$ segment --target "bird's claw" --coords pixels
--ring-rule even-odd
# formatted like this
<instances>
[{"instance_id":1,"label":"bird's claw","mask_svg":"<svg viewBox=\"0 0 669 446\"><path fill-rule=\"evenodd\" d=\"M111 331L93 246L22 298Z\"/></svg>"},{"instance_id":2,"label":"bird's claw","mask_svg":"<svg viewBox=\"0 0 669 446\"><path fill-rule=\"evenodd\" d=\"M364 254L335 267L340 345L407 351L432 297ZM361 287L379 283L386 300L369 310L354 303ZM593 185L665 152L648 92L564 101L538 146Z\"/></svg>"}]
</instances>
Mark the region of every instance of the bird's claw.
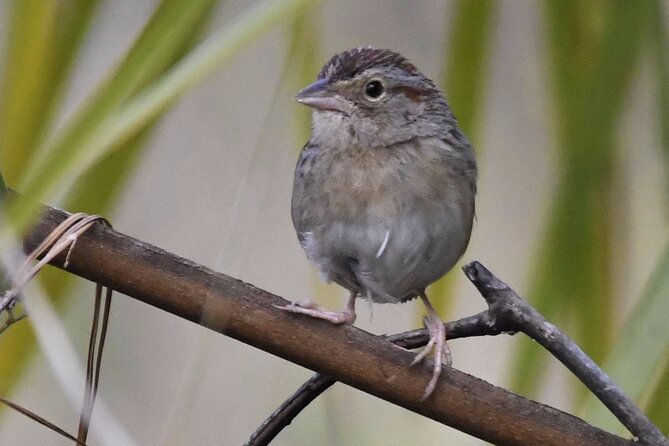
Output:
<instances>
[{"instance_id":1,"label":"bird's claw","mask_svg":"<svg viewBox=\"0 0 669 446\"><path fill-rule=\"evenodd\" d=\"M411 367L422 361L430 352L434 351L434 364L432 377L427 386L421 401L425 401L430 396L434 390L442 369L443 365L450 367L452 363L452 356L446 342L446 334L444 326L441 320L435 315L430 314L423 320L429 334L429 340L425 347L418 353L412 362Z\"/></svg>"}]
</instances>

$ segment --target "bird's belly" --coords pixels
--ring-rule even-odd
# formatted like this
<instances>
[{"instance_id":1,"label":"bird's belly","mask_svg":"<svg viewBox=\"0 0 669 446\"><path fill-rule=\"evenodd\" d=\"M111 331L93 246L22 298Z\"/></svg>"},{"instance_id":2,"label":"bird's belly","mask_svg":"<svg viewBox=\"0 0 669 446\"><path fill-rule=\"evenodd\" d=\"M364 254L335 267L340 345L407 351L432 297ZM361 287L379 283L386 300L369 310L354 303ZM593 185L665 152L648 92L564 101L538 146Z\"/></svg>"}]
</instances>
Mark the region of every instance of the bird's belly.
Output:
<instances>
[{"instance_id":1,"label":"bird's belly","mask_svg":"<svg viewBox=\"0 0 669 446\"><path fill-rule=\"evenodd\" d=\"M465 220L446 207L438 211L427 213L416 212L388 215L383 218L373 215L357 223L335 220L308 235L310 247L307 251L309 256L320 268L325 277L374 301L384 303L400 302L414 297L426 287L446 273L461 256L468 242L470 229Z\"/></svg>"}]
</instances>

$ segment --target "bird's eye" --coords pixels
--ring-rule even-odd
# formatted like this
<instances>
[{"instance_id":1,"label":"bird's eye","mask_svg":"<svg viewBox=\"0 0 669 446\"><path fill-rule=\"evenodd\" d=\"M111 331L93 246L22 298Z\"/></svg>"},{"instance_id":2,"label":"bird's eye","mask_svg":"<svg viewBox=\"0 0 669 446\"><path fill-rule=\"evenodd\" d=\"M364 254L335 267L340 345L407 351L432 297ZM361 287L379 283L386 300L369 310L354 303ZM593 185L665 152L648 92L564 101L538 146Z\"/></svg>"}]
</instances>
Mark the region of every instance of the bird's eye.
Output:
<instances>
[{"instance_id":1,"label":"bird's eye","mask_svg":"<svg viewBox=\"0 0 669 446\"><path fill-rule=\"evenodd\" d=\"M373 101L377 101L383 96L385 92L385 88L380 80L374 79L366 83L364 87L364 94L367 99Z\"/></svg>"}]
</instances>

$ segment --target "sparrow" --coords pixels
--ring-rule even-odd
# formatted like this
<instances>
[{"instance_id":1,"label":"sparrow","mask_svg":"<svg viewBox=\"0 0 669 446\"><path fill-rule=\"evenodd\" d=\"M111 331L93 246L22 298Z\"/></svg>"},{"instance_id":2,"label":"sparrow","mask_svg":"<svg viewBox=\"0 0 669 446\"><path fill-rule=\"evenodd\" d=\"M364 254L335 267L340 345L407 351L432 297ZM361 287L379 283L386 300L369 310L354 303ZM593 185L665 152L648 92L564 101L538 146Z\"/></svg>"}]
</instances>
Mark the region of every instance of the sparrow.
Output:
<instances>
[{"instance_id":1,"label":"sparrow","mask_svg":"<svg viewBox=\"0 0 669 446\"><path fill-rule=\"evenodd\" d=\"M342 312L329 311L312 304L283 306L282 310L323 319L336 324L355 322L355 299L362 298L377 303L401 303L419 297L427 310L424 322L429 334L429 343L415 357L412 366L434 352L433 374L423 394L423 401L433 392L444 365L452 365L444 326L426 294L426 288L449 271L463 254L469 242L474 218L477 170L475 155L467 138L462 132L441 91L409 61L394 51L369 47L360 47L336 54L320 70L316 81L299 92L294 99L313 109L311 137L301 152L295 169L291 205L293 223L300 243L310 261L316 265L327 282L333 281L350 291L349 297Z\"/></svg>"}]
</instances>

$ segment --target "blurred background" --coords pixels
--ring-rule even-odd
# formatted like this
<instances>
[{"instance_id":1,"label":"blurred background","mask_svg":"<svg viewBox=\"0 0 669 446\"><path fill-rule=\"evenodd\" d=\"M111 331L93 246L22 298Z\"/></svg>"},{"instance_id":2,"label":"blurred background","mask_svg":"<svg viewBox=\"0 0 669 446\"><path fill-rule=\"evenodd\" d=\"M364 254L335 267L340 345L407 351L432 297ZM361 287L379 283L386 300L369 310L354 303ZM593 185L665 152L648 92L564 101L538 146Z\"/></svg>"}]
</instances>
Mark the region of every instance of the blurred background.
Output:
<instances>
[{"instance_id":1,"label":"blurred background","mask_svg":"<svg viewBox=\"0 0 669 446\"><path fill-rule=\"evenodd\" d=\"M271 0L267 3L236 0L0 0L0 172L6 184L24 194L9 211L20 230L34 217L35 203L44 202L72 211L100 212L120 231L292 300L312 299L334 309L344 304L343 290L319 283L295 237L288 211L294 164L309 132L309 112L291 99L335 52L367 44L403 53L442 89L476 149L480 170L477 217L470 245L461 262L480 260L574 338L647 412L665 433L669 433L669 182L669 4L664 1L611 2L604 0L489 1ZM238 445L313 372L294 365L118 294L114 299L99 395L131 438L139 445ZM272 443L278 445L485 444L478 440L338 383L309 407ZM454 367L582 417L615 433L624 431L564 368L520 336L452 341ZM71 405L35 337L31 317L0 335L0 394L27 407L73 433L80 407ZM94 285L49 268L36 281L53 302L84 364ZM457 267L428 292L446 320L484 310L484 302ZM391 333L419 327L423 309L419 303L371 307L360 301L358 326L375 333ZM5 445L72 444L16 413L0 407L0 440ZM89 444L104 444L94 416Z\"/></svg>"}]
</instances>

